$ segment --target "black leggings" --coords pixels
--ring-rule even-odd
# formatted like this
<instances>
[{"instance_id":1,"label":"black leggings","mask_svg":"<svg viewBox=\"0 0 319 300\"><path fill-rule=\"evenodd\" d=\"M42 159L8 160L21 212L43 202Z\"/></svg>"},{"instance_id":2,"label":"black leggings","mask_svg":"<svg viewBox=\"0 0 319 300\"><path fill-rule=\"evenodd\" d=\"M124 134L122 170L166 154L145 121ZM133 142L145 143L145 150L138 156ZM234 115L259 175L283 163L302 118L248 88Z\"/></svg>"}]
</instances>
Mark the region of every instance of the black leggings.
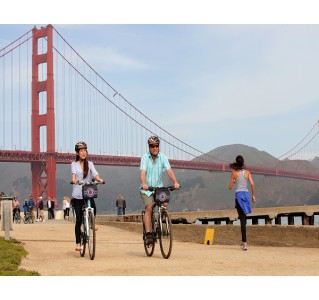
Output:
<instances>
[{"instance_id":1,"label":"black leggings","mask_svg":"<svg viewBox=\"0 0 319 300\"><path fill-rule=\"evenodd\" d=\"M246 231L246 223L247 223L246 219L246 215L244 214L242 209L237 200L236 198L235 202L236 202L235 208L236 207L240 221L241 226L242 242L247 242Z\"/></svg>"},{"instance_id":2,"label":"black leggings","mask_svg":"<svg viewBox=\"0 0 319 300\"><path fill-rule=\"evenodd\" d=\"M75 233L76 240L76 244L80 244L81 228L83 212L82 209L85 203L83 199L74 199L74 208L76 216ZM94 199L92 199L91 202L91 207L94 208L94 216L96 216L96 207Z\"/></svg>"}]
</instances>

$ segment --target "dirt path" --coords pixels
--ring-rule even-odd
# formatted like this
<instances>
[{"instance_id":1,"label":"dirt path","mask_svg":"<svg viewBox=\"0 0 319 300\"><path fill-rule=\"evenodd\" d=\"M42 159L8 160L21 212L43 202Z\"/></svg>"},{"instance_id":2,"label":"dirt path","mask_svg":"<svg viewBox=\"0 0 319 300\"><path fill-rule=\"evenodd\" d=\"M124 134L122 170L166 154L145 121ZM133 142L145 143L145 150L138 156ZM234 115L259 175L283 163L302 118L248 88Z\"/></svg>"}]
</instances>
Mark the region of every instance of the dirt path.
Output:
<instances>
[{"instance_id":1,"label":"dirt path","mask_svg":"<svg viewBox=\"0 0 319 300\"><path fill-rule=\"evenodd\" d=\"M245 252L241 251L238 246L222 246L216 245L210 246L199 244L180 242L174 241L172 256L167 260L163 259L158 245L156 245L154 256L150 258L145 255L140 234L117 228L100 225L97 234L97 248L96 257L92 262L87 255L82 259L74 249L74 223L63 221L54 221L50 220L45 223L26 224L14 225L14 230L10 232L12 238L22 241L29 254L22 262L21 268L38 271L41 275L54 276L66 276L89 275L110 276L117 275L128 276L151 275L171 275L186 276L199 275L203 276L210 275L228 276L245 275L292 275L319 275L319 254L317 248L287 248L265 247L251 247ZM0 235L4 236L3 230Z\"/></svg>"}]
</instances>

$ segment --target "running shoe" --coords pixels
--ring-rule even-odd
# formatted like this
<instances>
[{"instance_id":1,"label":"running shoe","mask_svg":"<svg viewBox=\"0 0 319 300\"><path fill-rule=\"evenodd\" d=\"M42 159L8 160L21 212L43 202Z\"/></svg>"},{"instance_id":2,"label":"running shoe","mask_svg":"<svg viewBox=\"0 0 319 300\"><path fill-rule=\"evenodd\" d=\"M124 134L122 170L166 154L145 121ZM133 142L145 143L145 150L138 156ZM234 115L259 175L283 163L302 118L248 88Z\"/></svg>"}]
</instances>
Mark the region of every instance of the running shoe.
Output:
<instances>
[{"instance_id":1,"label":"running shoe","mask_svg":"<svg viewBox=\"0 0 319 300\"><path fill-rule=\"evenodd\" d=\"M243 242L241 245L241 249L244 251L248 250L247 242Z\"/></svg>"}]
</instances>

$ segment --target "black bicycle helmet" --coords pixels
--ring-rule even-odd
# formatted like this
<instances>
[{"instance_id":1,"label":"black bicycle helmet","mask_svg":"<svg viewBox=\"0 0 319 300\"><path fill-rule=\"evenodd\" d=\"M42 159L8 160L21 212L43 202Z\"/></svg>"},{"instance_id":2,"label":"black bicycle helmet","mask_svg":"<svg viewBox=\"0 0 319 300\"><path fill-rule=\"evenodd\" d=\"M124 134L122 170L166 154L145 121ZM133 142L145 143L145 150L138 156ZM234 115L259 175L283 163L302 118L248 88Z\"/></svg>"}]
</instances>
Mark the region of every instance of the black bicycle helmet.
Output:
<instances>
[{"instance_id":1,"label":"black bicycle helmet","mask_svg":"<svg viewBox=\"0 0 319 300\"><path fill-rule=\"evenodd\" d=\"M75 146L75 151L78 152L79 152L80 149L87 149L87 144L85 142L81 141L82 142L78 142Z\"/></svg>"},{"instance_id":2,"label":"black bicycle helmet","mask_svg":"<svg viewBox=\"0 0 319 300\"><path fill-rule=\"evenodd\" d=\"M159 138L156 136L152 136L148 138L148 144L159 144L160 142Z\"/></svg>"}]
</instances>

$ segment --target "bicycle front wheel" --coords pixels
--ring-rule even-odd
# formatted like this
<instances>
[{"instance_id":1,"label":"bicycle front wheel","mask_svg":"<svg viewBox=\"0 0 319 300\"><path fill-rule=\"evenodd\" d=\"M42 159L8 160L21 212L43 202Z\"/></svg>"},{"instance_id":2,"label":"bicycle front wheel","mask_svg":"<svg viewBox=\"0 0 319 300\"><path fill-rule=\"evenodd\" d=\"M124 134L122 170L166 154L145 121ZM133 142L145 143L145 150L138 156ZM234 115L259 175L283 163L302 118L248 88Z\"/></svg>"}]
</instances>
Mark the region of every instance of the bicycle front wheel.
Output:
<instances>
[{"instance_id":1,"label":"bicycle front wheel","mask_svg":"<svg viewBox=\"0 0 319 300\"><path fill-rule=\"evenodd\" d=\"M159 235L160 243L160 247L162 255L165 259L169 258L171 254L173 241L172 236L172 229L170 216L166 210L162 210L160 217L161 218L160 223L160 230Z\"/></svg>"},{"instance_id":2,"label":"bicycle front wheel","mask_svg":"<svg viewBox=\"0 0 319 300\"><path fill-rule=\"evenodd\" d=\"M83 224L82 222L81 231L80 248L81 246L80 254L82 258L85 254L86 248L86 239L87 241L86 232Z\"/></svg>"},{"instance_id":3,"label":"bicycle front wheel","mask_svg":"<svg viewBox=\"0 0 319 300\"><path fill-rule=\"evenodd\" d=\"M93 260L95 256L96 243L96 239L95 224L94 214L93 212L89 212L88 217L89 237L88 241L89 255L91 260Z\"/></svg>"},{"instance_id":4,"label":"bicycle front wheel","mask_svg":"<svg viewBox=\"0 0 319 300\"><path fill-rule=\"evenodd\" d=\"M16 221L17 224L20 224L21 222L21 216L17 216Z\"/></svg>"}]
</instances>

